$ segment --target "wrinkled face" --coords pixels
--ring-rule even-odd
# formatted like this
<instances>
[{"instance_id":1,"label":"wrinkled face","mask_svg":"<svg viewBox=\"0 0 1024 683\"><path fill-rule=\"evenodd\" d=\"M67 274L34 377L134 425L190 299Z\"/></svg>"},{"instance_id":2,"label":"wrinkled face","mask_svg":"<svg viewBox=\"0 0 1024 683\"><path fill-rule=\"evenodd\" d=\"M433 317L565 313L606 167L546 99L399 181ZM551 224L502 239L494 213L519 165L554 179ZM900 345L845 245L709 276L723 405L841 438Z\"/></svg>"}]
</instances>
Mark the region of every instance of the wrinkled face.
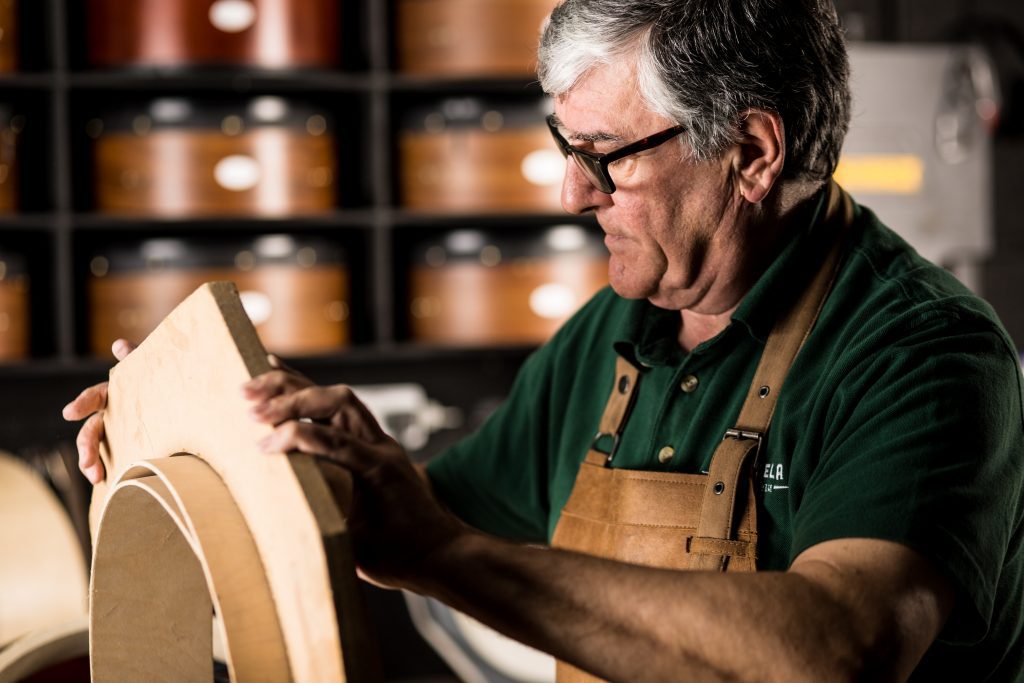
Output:
<instances>
[{"instance_id":1,"label":"wrinkled face","mask_svg":"<svg viewBox=\"0 0 1024 683\"><path fill-rule=\"evenodd\" d=\"M700 164L690 160L685 133L655 148L612 163L609 169L617 190L611 195L601 193L590 183L572 160L567 161L561 200L566 211L576 214L593 212L606 234L605 242L611 255L609 274L612 288L625 298L644 298L661 307L673 309L697 307L714 277L722 251L723 225L728 226L736 192L730 189L729 158ZM555 113L562 134L572 146L603 154L665 129L676 123L646 109L637 88L631 60L624 60L591 69L570 92L555 99Z\"/></svg>"}]
</instances>

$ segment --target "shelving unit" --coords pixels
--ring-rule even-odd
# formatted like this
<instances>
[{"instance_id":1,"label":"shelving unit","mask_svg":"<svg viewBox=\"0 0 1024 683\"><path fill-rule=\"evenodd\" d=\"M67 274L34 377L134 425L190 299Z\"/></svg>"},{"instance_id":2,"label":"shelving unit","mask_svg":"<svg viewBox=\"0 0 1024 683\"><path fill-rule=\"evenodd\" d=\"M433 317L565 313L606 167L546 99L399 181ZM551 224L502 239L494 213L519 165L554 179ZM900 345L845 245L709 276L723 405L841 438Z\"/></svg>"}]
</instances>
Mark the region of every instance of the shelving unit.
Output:
<instances>
[{"instance_id":1,"label":"shelving unit","mask_svg":"<svg viewBox=\"0 0 1024 683\"><path fill-rule=\"evenodd\" d=\"M102 378L111 362L90 357L86 343L85 278L89 248L101 242L130 237L264 234L278 232L328 237L344 246L352 266L353 348L293 362L319 380L357 383L414 380L471 414L481 397L501 396L530 348L466 349L432 348L410 343L402 336L404 292L396 287L408 265L408 251L417 240L442 230L459 227L495 230L537 230L553 224L594 224L564 215L436 215L405 210L398 204L395 141L405 107L442 97L472 95L539 98L539 86L529 78L425 79L396 74L393 69L393 2L342 0L340 66L337 70L181 69L100 70L90 67L86 58L85 3L68 0L21 1L21 72L0 78L0 99L12 102L29 120L20 143L22 212L0 218L0 241L27 254L31 285L32 359L0 368L0 447L11 448L72 438L76 427L61 422L58 408L79 389ZM90 150L84 124L105 105L122 100L165 95L202 97L276 95L309 99L335 115L341 194L338 208L325 214L288 218L130 218L96 213L91 205Z\"/></svg>"}]
</instances>

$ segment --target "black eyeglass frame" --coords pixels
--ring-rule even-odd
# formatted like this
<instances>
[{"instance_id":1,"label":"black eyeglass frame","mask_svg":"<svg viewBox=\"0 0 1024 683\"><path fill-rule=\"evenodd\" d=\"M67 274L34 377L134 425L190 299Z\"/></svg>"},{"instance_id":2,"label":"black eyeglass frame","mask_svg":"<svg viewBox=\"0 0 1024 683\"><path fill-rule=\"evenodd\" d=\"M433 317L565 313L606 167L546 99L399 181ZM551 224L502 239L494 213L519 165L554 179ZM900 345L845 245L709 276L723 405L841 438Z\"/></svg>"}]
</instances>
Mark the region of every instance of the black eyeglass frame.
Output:
<instances>
[{"instance_id":1,"label":"black eyeglass frame","mask_svg":"<svg viewBox=\"0 0 1024 683\"><path fill-rule=\"evenodd\" d=\"M602 154L580 149L570 144L560 133L555 123L555 115L547 115L546 121L550 131L564 157L572 157L573 159L596 188L603 193L610 194L615 193L616 187L608 171L609 165L620 159L658 146L686 131L686 127L681 125L674 126L631 143L610 152Z\"/></svg>"}]
</instances>

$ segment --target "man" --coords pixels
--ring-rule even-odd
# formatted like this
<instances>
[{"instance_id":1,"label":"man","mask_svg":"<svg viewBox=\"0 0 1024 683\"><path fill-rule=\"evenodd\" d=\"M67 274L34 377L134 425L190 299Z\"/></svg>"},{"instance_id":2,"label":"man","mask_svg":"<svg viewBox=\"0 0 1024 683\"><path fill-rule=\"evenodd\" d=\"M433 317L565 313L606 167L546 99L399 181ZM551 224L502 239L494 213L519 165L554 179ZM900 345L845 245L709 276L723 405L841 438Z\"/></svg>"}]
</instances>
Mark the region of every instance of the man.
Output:
<instances>
[{"instance_id":1,"label":"man","mask_svg":"<svg viewBox=\"0 0 1024 683\"><path fill-rule=\"evenodd\" d=\"M426 482L345 386L319 387L282 368L246 385L256 419L279 425L264 448L315 453L352 471L357 491L353 520L358 564L371 579L430 595L600 678L618 681L1020 680L1022 676L1022 483L1024 439L1021 375L1011 343L988 306L927 262L830 183L849 117L848 66L834 10L825 0L706 2L702 0L567 0L552 13L540 46L540 83L554 98L553 135L568 157L562 200L570 213L594 213L608 237L611 289L600 293L525 365L509 399L480 431L430 464ZM93 416L80 435L83 471L101 477L95 451L102 424ZM103 406L103 387L89 389L65 410L73 420ZM591 680L574 668L562 667L562 680Z\"/></svg>"}]
</instances>

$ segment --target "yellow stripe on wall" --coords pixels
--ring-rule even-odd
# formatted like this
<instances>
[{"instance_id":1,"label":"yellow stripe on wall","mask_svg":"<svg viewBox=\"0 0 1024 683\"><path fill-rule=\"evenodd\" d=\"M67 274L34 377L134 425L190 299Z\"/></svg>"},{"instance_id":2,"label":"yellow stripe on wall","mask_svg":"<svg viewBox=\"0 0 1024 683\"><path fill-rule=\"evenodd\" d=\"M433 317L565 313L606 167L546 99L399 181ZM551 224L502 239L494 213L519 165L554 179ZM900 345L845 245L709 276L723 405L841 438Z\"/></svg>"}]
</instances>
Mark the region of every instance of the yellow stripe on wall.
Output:
<instances>
[{"instance_id":1,"label":"yellow stripe on wall","mask_svg":"<svg viewBox=\"0 0 1024 683\"><path fill-rule=\"evenodd\" d=\"M924 164L918 156L905 154L903 155L848 155L841 158L834 176L835 180L845 189L852 192L891 194L915 194L921 191L924 177Z\"/></svg>"}]
</instances>

